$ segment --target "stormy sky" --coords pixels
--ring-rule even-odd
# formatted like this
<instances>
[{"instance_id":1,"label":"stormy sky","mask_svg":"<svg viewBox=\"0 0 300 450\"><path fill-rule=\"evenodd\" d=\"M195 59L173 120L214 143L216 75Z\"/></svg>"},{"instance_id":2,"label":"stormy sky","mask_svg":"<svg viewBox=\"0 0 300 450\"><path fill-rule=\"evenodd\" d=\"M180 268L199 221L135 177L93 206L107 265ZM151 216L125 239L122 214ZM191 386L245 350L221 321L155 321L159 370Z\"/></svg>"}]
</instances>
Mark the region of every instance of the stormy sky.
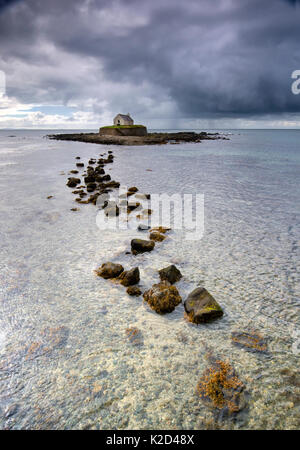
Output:
<instances>
[{"instance_id":1,"label":"stormy sky","mask_svg":"<svg viewBox=\"0 0 300 450\"><path fill-rule=\"evenodd\" d=\"M296 0L56 0L0 0L0 106L0 127L79 128L93 128L110 123L117 112L130 113L137 123L144 123L151 128L244 128L285 127L300 128L300 95L294 95L291 90L293 71L300 70L300 2ZM7 85L4 91L4 77Z\"/></svg>"}]
</instances>

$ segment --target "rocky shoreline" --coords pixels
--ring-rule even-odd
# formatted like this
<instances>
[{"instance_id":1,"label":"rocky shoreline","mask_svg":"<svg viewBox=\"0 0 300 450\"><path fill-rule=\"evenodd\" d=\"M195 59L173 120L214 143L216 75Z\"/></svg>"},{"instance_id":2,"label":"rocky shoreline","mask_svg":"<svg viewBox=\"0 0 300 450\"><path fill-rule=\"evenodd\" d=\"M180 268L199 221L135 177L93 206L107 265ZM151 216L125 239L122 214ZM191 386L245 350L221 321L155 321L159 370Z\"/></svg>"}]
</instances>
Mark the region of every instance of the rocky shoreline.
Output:
<instances>
[{"instance_id":1,"label":"rocky shoreline","mask_svg":"<svg viewBox=\"0 0 300 450\"><path fill-rule=\"evenodd\" d=\"M224 139L228 140L228 137L225 136L218 133L212 133L202 132L198 133L194 132L179 132L175 133L149 133L145 136L124 136L102 135L98 133L74 133L60 134L46 135L50 139L57 140L74 141L99 144L112 145L144 145L175 144L192 142L193 143L199 143L203 140L211 140Z\"/></svg>"}]
</instances>

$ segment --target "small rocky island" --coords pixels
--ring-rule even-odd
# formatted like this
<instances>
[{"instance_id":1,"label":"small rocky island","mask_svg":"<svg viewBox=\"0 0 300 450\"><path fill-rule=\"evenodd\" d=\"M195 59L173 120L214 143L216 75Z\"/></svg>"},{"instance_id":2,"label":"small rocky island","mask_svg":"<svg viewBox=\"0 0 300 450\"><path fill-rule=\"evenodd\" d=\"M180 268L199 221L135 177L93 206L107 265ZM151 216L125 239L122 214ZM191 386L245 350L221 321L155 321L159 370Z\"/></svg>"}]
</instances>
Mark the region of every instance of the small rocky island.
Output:
<instances>
[{"instance_id":1,"label":"small rocky island","mask_svg":"<svg viewBox=\"0 0 300 450\"><path fill-rule=\"evenodd\" d=\"M114 124L109 126L104 126L99 129L99 133L78 133L58 134L48 135L47 137L51 139L58 140L77 141L91 143L113 145L142 145L165 144L169 143L174 144L185 142L201 142L202 140L223 139L229 139L219 134L203 132L198 133L187 131L189 132L161 133L157 132L153 133L148 133L146 126L142 125L135 125L130 115L118 114L114 119Z\"/></svg>"}]
</instances>

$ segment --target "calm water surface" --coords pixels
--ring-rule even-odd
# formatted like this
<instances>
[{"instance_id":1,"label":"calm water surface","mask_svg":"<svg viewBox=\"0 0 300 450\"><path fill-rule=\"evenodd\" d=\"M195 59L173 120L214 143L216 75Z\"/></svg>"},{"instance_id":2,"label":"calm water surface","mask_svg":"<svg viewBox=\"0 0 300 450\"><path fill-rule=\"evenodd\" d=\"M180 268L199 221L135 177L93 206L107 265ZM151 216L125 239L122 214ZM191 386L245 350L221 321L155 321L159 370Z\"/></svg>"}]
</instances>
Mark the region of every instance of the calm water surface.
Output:
<instances>
[{"instance_id":1,"label":"calm water surface","mask_svg":"<svg viewBox=\"0 0 300 450\"><path fill-rule=\"evenodd\" d=\"M66 182L68 171L75 168L75 157L80 155L84 163L110 148L93 144L49 141L43 137L47 131L0 131L0 219L1 247L0 272L0 427L15 429L172 429L228 428L233 429L299 429L300 404L299 348L300 334L299 324L300 190L300 131L233 131L230 140L210 141L194 144L141 147L114 147L115 163L109 167L112 178L147 193L203 193L205 197L205 233L200 241L187 241L183 231L172 231L163 244L158 244L152 253L138 256L126 255L132 237L141 237L135 230L101 231L96 225L96 206L80 204L80 211L72 213L71 208L77 206ZM205 286L225 310L223 318L210 324L197 326L189 323L183 317L183 305L179 305L171 315L159 316L138 298L129 297L123 287L95 277L93 270L106 260L119 262L127 268L139 265L143 290L158 282L157 270L174 262L184 276L177 286L183 298L196 286ZM195 395L196 385L208 363L206 356L208 350L234 366L247 389L248 407L233 419L219 417ZM267 354L252 353L232 345L231 332L257 330L268 340ZM133 326L139 329L142 337L140 345L132 345L126 334L126 329Z\"/></svg>"}]
</instances>

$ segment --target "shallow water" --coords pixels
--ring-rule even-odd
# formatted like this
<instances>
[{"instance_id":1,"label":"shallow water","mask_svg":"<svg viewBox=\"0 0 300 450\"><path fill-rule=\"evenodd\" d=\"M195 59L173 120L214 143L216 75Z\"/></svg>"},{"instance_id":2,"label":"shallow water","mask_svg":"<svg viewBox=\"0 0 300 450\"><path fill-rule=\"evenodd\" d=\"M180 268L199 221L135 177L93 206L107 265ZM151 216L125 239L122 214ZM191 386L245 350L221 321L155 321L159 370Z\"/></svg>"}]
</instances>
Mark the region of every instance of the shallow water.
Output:
<instances>
[{"instance_id":1,"label":"shallow water","mask_svg":"<svg viewBox=\"0 0 300 450\"><path fill-rule=\"evenodd\" d=\"M142 147L108 147L92 144L52 141L43 138L47 131L0 131L1 242L0 277L1 318L0 323L0 427L16 429L71 429L84 428L107 429L204 429L208 428L239 429L299 429L300 388L299 365L299 232L300 164L299 131L234 131L229 140L207 141L195 144ZM92 205L77 205L71 190L65 186L68 171L75 168L75 157L80 155L84 163L110 149L114 150L115 164L106 166L113 179L146 193L202 193L205 197L205 233L200 241L187 241L184 230L174 230L151 254L127 255L132 237L142 237L141 233L131 230L116 231L99 229L96 225L97 208ZM93 270L106 260L122 263L127 268L138 265L141 272L141 285L144 290L159 280L157 270L174 262L184 276L177 286L183 298L198 285L206 287L225 310L224 317L210 324L196 326L184 320L182 303L170 314L159 316L138 298L129 297L123 287L95 277ZM208 363L206 356L208 351L233 365L246 386L248 407L234 417L221 417L200 400L194 389ZM231 332L253 330L260 332L268 341L268 352L260 355L232 345ZM128 327L137 327L143 336L139 345L133 345L125 334ZM71 212L71 207L79 207L81 211Z\"/></svg>"}]
</instances>

